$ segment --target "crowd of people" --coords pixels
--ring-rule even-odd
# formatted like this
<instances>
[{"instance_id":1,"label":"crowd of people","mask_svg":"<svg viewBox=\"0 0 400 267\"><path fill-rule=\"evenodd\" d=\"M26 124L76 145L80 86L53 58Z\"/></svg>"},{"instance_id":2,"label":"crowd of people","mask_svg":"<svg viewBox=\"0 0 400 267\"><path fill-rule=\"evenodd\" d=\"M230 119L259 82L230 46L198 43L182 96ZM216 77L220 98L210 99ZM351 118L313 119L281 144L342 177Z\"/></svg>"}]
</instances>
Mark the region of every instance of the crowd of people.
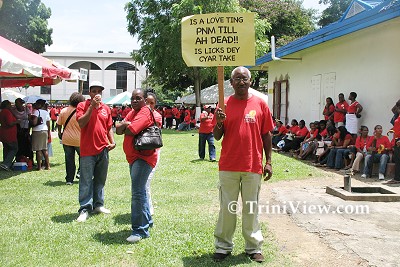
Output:
<instances>
[{"instance_id":1,"label":"crowd of people","mask_svg":"<svg viewBox=\"0 0 400 267\"><path fill-rule=\"evenodd\" d=\"M310 158L314 160L316 166L325 166L332 169L339 170L344 170L354 174L360 172L362 178L372 177L373 163L379 163L378 176L378 180L385 180L387 163L395 162L395 178L387 181L388 184L396 183L400 183L399 157L400 137L400 100L396 103L392 109L393 115L391 122L393 126L385 135L381 125L375 125L373 133L370 136L368 127L364 125L359 126L359 121L363 108L360 103L356 101L357 95L355 92L351 92L348 97L348 103L345 99L344 94L340 93L338 96L338 101L335 105L331 97L326 98L326 104L323 110L324 120L309 123L309 128L305 125L305 121L293 119L290 126L285 126L282 121L275 119L275 126L273 132L272 142L274 149L279 152L291 152L296 158L304 160ZM360 170L360 165L364 160L364 168ZM391 139L388 137L392 135Z\"/></svg>"},{"instance_id":2,"label":"crowd of people","mask_svg":"<svg viewBox=\"0 0 400 267\"><path fill-rule=\"evenodd\" d=\"M152 205L150 183L160 159L161 149L139 150L133 144L135 137L145 129L153 125L171 129L175 120L175 130L190 130L193 124L199 128L198 154L201 161L206 157L205 147L208 142L208 154L210 161L217 161L214 140L222 139L219 166L219 192L220 210L214 233L215 245L214 261L223 261L233 250L233 236L236 228L237 212L230 210L230 204L237 201L240 193L242 201L242 234L245 240L245 252L250 259L257 262L265 261L261 249L263 238L258 220L258 204L261 181L270 179L272 175L272 150L294 153L300 159L313 158L316 164L337 170L343 169L362 173L361 177L371 177L373 162L380 162L378 179L385 180L386 164L391 161L395 161L395 177L387 183L400 183L400 99L393 108L392 128L388 133L394 134L391 142L380 125L375 125L373 135L369 135L368 126L357 126L363 107L356 101L357 93L351 92L347 103L343 94L339 94L339 102L335 105L329 96L323 111L324 120L312 122L307 126L305 121L293 119L290 126L285 126L281 120L273 118L265 100L250 92L251 74L246 67L237 67L232 71L230 81L235 93L226 99L223 106L217 105L213 113L211 106L205 106L197 123L194 119L194 109L171 107L156 108L157 99L155 94L139 89L132 91L131 105L125 108L109 107L102 102L103 84L94 80L89 87L90 98L86 100L80 93L74 93L70 96L69 105L58 111L49 109L45 100L40 99L30 107L21 99L16 99L14 108L8 100L1 102L0 123L0 137L3 144L3 162L0 167L5 170L10 170L14 159L20 157L31 159L36 152L36 169L50 169L48 145L51 140L51 130L57 130L65 155L66 185L72 185L75 177L79 179L79 205L77 221L84 222L94 213L112 213L105 206L104 192L109 164L109 152L116 147L113 126L117 135L124 135L123 147L131 180L131 234L126 240L132 244L149 237L153 222L154 209ZM364 168L360 171L360 164L364 158ZM74 165L78 154L79 166ZM129 113L122 112L129 108Z\"/></svg>"}]
</instances>

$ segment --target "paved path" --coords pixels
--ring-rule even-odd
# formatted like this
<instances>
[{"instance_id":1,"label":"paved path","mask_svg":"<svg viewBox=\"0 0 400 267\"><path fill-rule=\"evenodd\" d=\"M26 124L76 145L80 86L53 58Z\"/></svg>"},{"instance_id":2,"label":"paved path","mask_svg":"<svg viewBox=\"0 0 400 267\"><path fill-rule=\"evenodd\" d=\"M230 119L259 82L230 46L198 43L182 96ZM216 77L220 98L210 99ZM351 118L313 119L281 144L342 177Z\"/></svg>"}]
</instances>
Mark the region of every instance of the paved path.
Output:
<instances>
[{"instance_id":1,"label":"paved path","mask_svg":"<svg viewBox=\"0 0 400 267\"><path fill-rule=\"evenodd\" d=\"M331 186L338 187L343 185L343 176L329 172L329 177L323 177L300 180L271 183L263 187L260 203L265 203L279 205L286 215L263 214L260 218L270 224L280 243L292 248L291 252L294 263L299 266L400 266L400 202L369 202L345 201L337 197L325 193L325 186ZM362 180L352 179L352 186L382 185L381 182L372 179ZM316 247L325 245L336 251L331 255ZM330 212L315 212L319 207L330 207ZM315 248L301 245L316 237L316 242L309 244ZM389 189L400 193L400 187L394 186ZM280 216L286 216L286 221L278 218ZM358 213L364 214L356 214L355 209L359 209ZM294 246L289 242L298 243ZM338 214L337 207L342 214Z\"/></svg>"}]
</instances>

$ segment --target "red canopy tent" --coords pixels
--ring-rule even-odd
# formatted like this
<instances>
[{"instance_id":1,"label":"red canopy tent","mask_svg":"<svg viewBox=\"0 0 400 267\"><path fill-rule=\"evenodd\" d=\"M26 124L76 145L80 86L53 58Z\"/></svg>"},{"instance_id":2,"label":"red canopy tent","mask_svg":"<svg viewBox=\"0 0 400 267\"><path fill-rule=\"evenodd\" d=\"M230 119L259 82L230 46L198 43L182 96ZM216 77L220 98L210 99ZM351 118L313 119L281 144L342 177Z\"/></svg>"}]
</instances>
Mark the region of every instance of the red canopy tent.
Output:
<instances>
[{"instance_id":1,"label":"red canopy tent","mask_svg":"<svg viewBox=\"0 0 400 267\"><path fill-rule=\"evenodd\" d=\"M10 87L31 86L53 85L58 83L62 80L78 80L79 76L78 72L59 65L44 57L20 46L0 36L0 88Z\"/></svg>"}]
</instances>

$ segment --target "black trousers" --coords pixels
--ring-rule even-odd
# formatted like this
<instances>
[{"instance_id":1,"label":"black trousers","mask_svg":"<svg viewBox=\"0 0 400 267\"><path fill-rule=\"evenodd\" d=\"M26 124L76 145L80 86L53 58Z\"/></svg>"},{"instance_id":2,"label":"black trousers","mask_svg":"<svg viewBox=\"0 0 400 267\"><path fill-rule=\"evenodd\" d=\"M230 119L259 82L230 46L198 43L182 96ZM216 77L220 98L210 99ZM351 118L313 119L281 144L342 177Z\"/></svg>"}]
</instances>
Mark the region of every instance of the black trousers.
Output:
<instances>
[{"instance_id":1,"label":"black trousers","mask_svg":"<svg viewBox=\"0 0 400 267\"><path fill-rule=\"evenodd\" d=\"M400 147L399 147L395 145L393 148L394 149L393 160L395 163L395 172L394 179L398 181L400 181Z\"/></svg>"},{"instance_id":2,"label":"black trousers","mask_svg":"<svg viewBox=\"0 0 400 267\"><path fill-rule=\"evenodd\" d=\"M31 138L29 129L17 127L17 131L18 151L16 155L16 158L17 160L22 156L28 157L33 160L33 155L31 142Z\"/></svg>"}]
</instances>

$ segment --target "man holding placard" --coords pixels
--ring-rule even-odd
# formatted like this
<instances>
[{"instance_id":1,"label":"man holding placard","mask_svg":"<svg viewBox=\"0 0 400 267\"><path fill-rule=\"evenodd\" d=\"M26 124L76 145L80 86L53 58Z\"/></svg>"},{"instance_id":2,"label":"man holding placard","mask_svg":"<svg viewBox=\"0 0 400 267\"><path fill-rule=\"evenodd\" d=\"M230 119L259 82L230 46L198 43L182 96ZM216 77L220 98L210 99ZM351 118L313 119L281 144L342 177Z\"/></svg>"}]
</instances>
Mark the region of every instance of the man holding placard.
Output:
<instances>
[{"instance_id":1,"label":"man holding placard","mask_svg":"<svg viewBox=\"0 0 400 267\"><path fill-rule=\"evenodd\" d=\"M272 138L270 132L273 128L272 117L268 106L265 101L249 92L251 77L250 71L244 67L237 67L232 72L230 81L235 93L231 96L225 99L225 112L218 106L215 117L216 124L213 131L215 139L220 140L223 136L221 156L219 162L219 181L220 209L218 221L214 234L216 251L213 257L215 261L221 261L231 254L233 247L232 239L236 227L237 207L241 204L237 204L239 192L241 192L242 204L242 231L245 242L245 251L251 260L258 262L263 262L264 258L261 252L261 246L263 242L263 238L258 220L258 204L262 175L267 181L272 176L271 158ZM266 156L266 163L263 168L263 149Z\"/></svg>"}]
</instances>

